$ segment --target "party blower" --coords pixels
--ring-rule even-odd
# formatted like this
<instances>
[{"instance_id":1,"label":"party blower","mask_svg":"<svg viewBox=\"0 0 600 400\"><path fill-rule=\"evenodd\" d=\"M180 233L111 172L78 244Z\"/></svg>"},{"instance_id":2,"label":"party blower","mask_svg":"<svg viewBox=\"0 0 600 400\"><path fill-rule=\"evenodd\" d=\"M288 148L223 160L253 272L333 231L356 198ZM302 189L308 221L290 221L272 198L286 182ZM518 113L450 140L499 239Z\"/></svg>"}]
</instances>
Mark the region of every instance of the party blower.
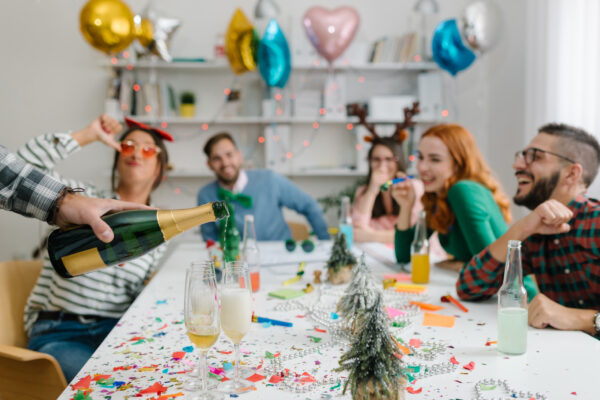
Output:
<instances>
[{"instance_id":1,"label":"party blower","mask_svg":"<svg viewBox=\"0 0 600 400\"><path fill-rule=\"evenodd\" d=\"M392 180L389 180L380 186L380 190L383 191L387 191L391 185L397 184L398 183L403 182L409 179L414 179L414 175L406 175L408 176L396 178Z\"/></svg>"}]
</instances>

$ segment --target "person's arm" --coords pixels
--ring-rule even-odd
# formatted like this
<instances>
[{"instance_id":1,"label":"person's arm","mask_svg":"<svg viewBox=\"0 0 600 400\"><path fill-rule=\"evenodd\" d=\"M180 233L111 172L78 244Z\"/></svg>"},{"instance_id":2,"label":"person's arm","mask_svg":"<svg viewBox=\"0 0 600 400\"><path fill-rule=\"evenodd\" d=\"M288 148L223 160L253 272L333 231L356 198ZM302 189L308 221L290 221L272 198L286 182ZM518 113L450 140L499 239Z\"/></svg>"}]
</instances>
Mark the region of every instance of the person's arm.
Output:
<instances>
[{"instance_id":1,"label":"person's arm","mask_svg":"<svg viewBox=\"0 0 600 400\"><path fill-rule=\"evenodd\" d=\"M0 146L0 208L15 212L25 216L32 217L44 221L48 219L60 195L66 188L64 184L31 166L2 146Z\"/></svg>"},{"instance_id":2,"label":"person's arm","mask_svg":"<svg viewBox=\"0 0 600 400\"><path fill-rule=\"evenodd\" d=\"M489 216L488 207L493 206L497 207L497 203L490 205L485 197L484 188L474 185L469 182L458 182L449 189L447 198L451 209L455 216L457 224L466 240L470 254L476 254L496 240L496 235L493 230Z\"/></svg>"},{"instance_id":3,"label":"person's arm","mask_svg":"<svg viewBox=\"0 0 600 400\"><path fill-rule=\"evenodd\" d=\"M596 335L594 324L594 316L599 311L588 309L581 309L566 307L550 299L539 292L529 305L528 312L528 321L531 326L537 328L544 328L551 326L556 329L563 330L577 330L586 332L592 335Z\"/></svg>"},{"instance_id":4,"label":"person's arm","mask_svg":"<svg viewBox=\"0 0 600 400\"><path fill-rule=\"evenodd\" d=\"M359 204L363 203L364 191L368 188L364 185L358 187L355 193L354 197L354 201L352 205L351 214L353 226L355 229L355 233L357 228L368 228L371 218L372 209L367 213L363 213L359 208Z\"/></svg>"},{"instance_id":5,"label":"person's arm","mask_svg":"<svg viewBox=\"0 0 600 400\"><path fill-rule=\"evenodd\" d=\"M395 250L396 258L398 263L406 263L410 262L410 247L414 237L415 228L414 226L404 230L396 229L395 234Z\"/></svg>"},{"instance_id":6,"label":"person's arm","mask_svg":"<svg viewBox=\"0 0 600 400\"><path fill-rule=\"evenodd\" d=\"M313 230L319 239L324 240L331 239L327 229L327 225L324 219L322 210L316 201L309 195L303 191L295 184L285 177L276 173L272 173L271 179L274 179L278 192L280 205L291 209L305 216L310 224Z\"/></svg>"},{"instance_id":7,"label":"person's arm","mask_svg":"<svg viewBox=\"0 0 600 400\"><path fill-rule=\"evenodd\" d=\"M456 283L456 289L459 297L464 300L484 300L493 296L499 289L502 283L504 268L504 263L499 261L492 256L488 247L472 258L459 273L458 279Z\"/></svg>"}]
</instances>

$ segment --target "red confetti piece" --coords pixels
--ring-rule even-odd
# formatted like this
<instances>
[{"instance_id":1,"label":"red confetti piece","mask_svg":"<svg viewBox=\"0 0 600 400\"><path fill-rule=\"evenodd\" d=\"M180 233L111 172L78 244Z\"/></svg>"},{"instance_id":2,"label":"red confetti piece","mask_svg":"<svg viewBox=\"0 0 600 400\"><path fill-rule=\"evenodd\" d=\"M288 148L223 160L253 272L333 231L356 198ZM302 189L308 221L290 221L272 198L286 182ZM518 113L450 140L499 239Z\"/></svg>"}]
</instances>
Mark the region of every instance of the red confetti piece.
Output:
<instances>
[{"instance_id":1,"label":"red confetti piece","mask_svg":"<svg viewBox=\"0 0 600 400\"><path fill-rule=\"evenodd\" d=\"M166 323L161 327L157 329L160 330L164 329L169 325Z\"/></svg>"},{"instance_id":2,"label":"red confetti piece","mask_svg":"<svg viewBox=\"0 0 600 400\"><path fill-rule=\"evenodd\" d=\"M151 386L139 392L138 394L146 394L155 393L159 395L164 392L166 392L168 388L163 386L158 382L156 382Z\"/></svg>"},{"instance_id":3,"label":"red confetti piece","mask_svg":"<svg viewBox=\"0 0 600 400\"><path fill-rule=\"evenodd\" d=\"M232 351L218 351L222 354L232 354Z\"/></svg>"},{"instance_id":4,"label":"red confetti piece","mask_svg":"<svg viewBox=\"0 0 600 400\"><path fill-rule=\"evenodd\" d=\"M469 370L473 370L475 367L475 363L472 361L467 364L463 366L463 368Z\"/></svg>"},{"instance_id":5,"label":"red confetti piece","mask_svg":"<svg viewBox=\"0 0 600 400\"><path fill-rule=\"evenodd\" d=\"M251 376L245 379L252 382L257 382L266 378L267 377L259 374L255 374Z\"/></svg>"},{"instance_id":6,"label":"red confetti piece","mask_svg":"<svg viewBox=\"0 0 600 400\"><path fill-rule=\"evenodd\" d=\"M577 395L577 393L576 392L572 392L569 394L573 395Z\"/></svg>"},{"instance_id":7,"label":"red confetti piece","mask_svg":"<svg viewBox=\"0 0 600 400\"><path fill-rule=\"evenodd\" d=\"M296 318L305 318L305 315L296 315Z\"/></svg>"},{"instance_id":8,"label":"red confetti piece","mask_svg":"<svg viewBox=\"0 0 600 400\"><path fill-rule=\"evenodd\" d=\"M139 336L135 336L137 337L134 337L128 341L134 341L143 340L146 338Z\"/></svg>"},{"instance_id":9,"label":"red confetti piece","mask_svg":"<svg viewBox=\"0 0 600 400\"><path fill-rule=\"evenodd\" d=\"M451 363L457 365L460 363L455 359L454 355L450 360Z\"/></svg>"},{"instance_id":10,"label":"red confetti piece","mask_svg":"<svg viewBox=\"0 0 600 400\"><path fill-rule=\"evenodd\" d=\"M179 352L175 352L172 354L172 358L176 360L180 360L184 358L186 353L183 351L177 351Z\"/></svg>"},{"instance_id":11,"label":"red confetti piece","mask_svg":"<svg viewBox=\"0 0 600 400\"><path fill-rule=\"evenodd\" d=\"M409 344L411 346L417 348L419 348L421 344L421 340L419 339L410 339Z\"/></svg>"},{"instance_id":12,"label":"red confetti piece","mask_svg":"<svg viewBox=\"0 0 600 400\"><path fill-rule=\"evenodd\" d=\"M321 333L325 333L328 331L321 329L320 329L316 327L315 326L314 330Z\"/></svg>"},{"instance_id":13,"label":"red confetti piece","mask_svg":"<svg viewBox=\"0 0 600 400\"><path fill-rule=\"evenodd\" d=\"M75 385L71 385L71 386L73 390L84 389L89 389L91 384L92 378L89 374L85 377L80 379Z\"/></svg>"},{"instance_id":14,"label":"red confetti piece","mask_svg":"<svg viewBox=\"0 0 600 400\"><path fill-rule=\"evenodd\" d=\"M411 394L418 394L422 392L422 388L416 389L415 389L411 387L407 387L406 390Z\"/></svg>"},{"instance_id":15,"label":"red confetti piece","mask_svg":"<svg viewBox=\"0 0 600 400\"><path fill-rule=\"evenodd\" d=\"M271 383L275 384L281 382L283 379L283 377L275 375L274 375L269 379L269 383Z\"/></svg>"},{"instance_id":16,"label":"red confetti piece","mask_svg":"<svg viewBox=\"0 0 600 400\"><path fill-rule=\"evenodd\" d=\"M177 392L179 393L163 395L158 397L156 400L166 400L171 399L177 397L183 396L185 394L181 392Z\"/></svg>"},{"instance_id":17,"label":"red confetti piece","mask_svg":"<svg viewBox=\"0 0 600 400\"><path fill-rule=\"evenodd\" d=\"M275 354L273 354L274 359L275 358L280 356L280 352L279 352Z\"/></svg>"},{"instance_id":18,"label":"red confetti piece","mask_svg":"<svg viewBox=\"0 0 600 400\"><path fill-rule=\"evenodd\" d=\"M299 382L304 383L309 383L316 382L316 379L312 376L305 376L299 380Z\"/></svg>"},{"instance_id":19,"label":"red confetti piece","mask_svg":"<svg viewBox=\"0 0 600 400\"><path fill-rule=\"evenodd\" d=\"M112 376L110 375L105 375L95 374L93 380L95 381L108 379Z\"/></svg>"}]
</instances>

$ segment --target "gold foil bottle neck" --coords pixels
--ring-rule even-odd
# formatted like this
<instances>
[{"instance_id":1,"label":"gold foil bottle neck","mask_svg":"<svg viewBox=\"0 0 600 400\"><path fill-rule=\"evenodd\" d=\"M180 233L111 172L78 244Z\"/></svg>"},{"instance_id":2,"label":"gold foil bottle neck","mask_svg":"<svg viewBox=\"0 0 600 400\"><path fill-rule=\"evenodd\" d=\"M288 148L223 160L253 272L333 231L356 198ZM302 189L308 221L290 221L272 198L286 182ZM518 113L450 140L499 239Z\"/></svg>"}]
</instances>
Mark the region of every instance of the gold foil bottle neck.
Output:
<instances>
[{"instance_id":1,"label":"gold foil bottle neck","mask_svg":"<svg viewBox=\"0 0 600 400\"><path fill-rule=\"evenodd\" d=\"M169 210L161 210L157 211L157 219L165 240L166 241L170 240L174 236L192 228L208 222L213 222L216 220L213 208L212 203L208 203L201 206L187 209Z\"/></svg>"}]
</instances>

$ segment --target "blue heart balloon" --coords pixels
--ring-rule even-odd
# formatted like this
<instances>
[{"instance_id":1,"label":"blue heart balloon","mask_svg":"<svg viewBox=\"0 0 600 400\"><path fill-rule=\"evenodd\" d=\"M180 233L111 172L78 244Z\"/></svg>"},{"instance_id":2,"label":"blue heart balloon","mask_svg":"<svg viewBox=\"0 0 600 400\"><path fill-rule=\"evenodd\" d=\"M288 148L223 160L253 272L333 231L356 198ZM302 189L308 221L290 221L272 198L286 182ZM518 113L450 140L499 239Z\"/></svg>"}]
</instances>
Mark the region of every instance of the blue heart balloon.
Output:
<instances>
[{"instance_id":1,"label":"blue heart balloon","mask_svg":"<svg viewBox=\"0 0 600 400\"><path fill-rule=\"evenodd\" d=\"M434 61L443 69L455 76L457 72L461 71L467 68L474 62L476 55L468 48L464 45L455 19L450 19L441 22L437 25L432 40L432 52Z\"/></svg>"},{"instance_id":2,"label":"blue heart balloon","mask_svg":"<svg viewBox=\"0 0 600 400\"><path fill-rule=\"evenodd\" d=\"M288 43L284 35L275 19L271 19L266 28L265 33L259 45L258 56L259 71L268 86L283 88L287 82L289 78L291 70L291 57Z\"/></svg>"}]
</instances>

